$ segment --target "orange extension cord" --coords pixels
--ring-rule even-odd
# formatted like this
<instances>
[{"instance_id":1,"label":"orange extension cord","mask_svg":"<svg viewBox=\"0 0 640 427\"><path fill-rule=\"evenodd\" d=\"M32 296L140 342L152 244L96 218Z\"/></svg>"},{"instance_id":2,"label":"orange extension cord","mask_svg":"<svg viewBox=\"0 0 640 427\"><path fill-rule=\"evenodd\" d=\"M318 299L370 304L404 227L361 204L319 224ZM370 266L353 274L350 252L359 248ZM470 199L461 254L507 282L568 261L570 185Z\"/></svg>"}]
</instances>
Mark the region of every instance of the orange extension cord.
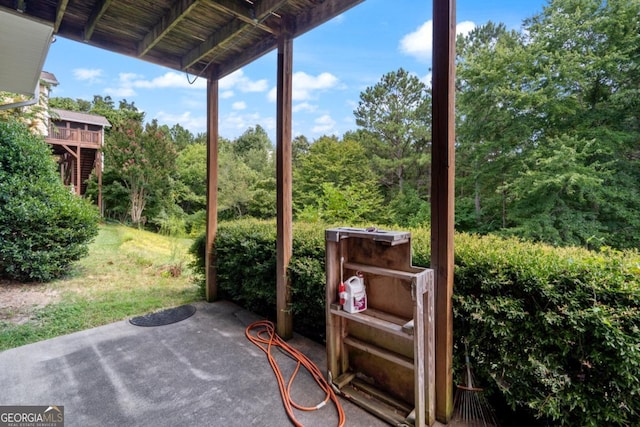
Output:
<instances>
[{"instance_id":1,"label":"orange extension cord","mask_svg":"<svg viewBox=\"0 0 640 427\"><path fill-rule=\"evenodd\" d=\"M345 422L345 415L342 407L336 395L331 387L324 378L319 368L300 351L290 346L275 333L274 323L266 320L262 320L253 323L246 328L245 333L248 339L265 352L276 377L285 409L292 423L296 426L304 427L295 417L293 408L304 411L312 411L322 408L330 399L335 403L339 418L339 427L343 426ZM325 399L319 404L313 407L306 407L298 404L293 401L290 394L292 384L301 366L304 366L324 392L327 393ZM287 384L275 359L271 354L271 350L274 346L279 347L297 361L297 365Z\"/></svg>"}]
</instances>

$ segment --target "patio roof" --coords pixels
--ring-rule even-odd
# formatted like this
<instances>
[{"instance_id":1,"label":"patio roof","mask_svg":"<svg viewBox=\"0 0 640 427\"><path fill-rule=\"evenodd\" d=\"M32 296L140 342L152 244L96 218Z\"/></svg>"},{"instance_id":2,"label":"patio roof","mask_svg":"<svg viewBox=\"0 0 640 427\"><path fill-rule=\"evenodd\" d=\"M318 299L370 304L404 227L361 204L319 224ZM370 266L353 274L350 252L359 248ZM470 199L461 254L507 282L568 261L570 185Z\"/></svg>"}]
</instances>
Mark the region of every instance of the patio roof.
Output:
<instances>
[{"instance_id":1,"label":"patio roof","mask_svg":"<svg viewBox=\"0 0 640 427\"><path fill-rule=\"evenodd\" d=\"M18 11L21 15L49 24L56 35L195 75L207 75L215 70L216 78L221 78L276 48L278 35L283 27L290 29L294 38L340 14L364 0L164 0L125 2L108 0L0 0L0 9ZM3 42L0 53L6 49Z\"/></svg>"}]
</instances>

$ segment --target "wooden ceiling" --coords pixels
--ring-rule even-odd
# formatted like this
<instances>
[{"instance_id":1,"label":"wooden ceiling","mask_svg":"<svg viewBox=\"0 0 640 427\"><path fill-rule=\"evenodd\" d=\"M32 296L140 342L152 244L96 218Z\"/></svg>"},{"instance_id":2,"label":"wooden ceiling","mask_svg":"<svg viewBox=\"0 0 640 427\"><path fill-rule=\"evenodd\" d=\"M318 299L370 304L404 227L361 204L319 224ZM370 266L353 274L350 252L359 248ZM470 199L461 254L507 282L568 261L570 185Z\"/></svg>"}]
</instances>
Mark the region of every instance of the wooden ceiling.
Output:
<instances>
[{"instance_id":1,"label":"wooden ceiling","mask_svg":"<svg viewBox=\"0 0 640 427\"><path fill-rule=\"evenodd\" d=\"M247 64L277 47L277 38L284 30L295 37L335 17L364 0L78 0L0 0L0 8L19 10L22 14L52 24L56 35L195 75L223 77Z\"/></svg>"}]
</instances>

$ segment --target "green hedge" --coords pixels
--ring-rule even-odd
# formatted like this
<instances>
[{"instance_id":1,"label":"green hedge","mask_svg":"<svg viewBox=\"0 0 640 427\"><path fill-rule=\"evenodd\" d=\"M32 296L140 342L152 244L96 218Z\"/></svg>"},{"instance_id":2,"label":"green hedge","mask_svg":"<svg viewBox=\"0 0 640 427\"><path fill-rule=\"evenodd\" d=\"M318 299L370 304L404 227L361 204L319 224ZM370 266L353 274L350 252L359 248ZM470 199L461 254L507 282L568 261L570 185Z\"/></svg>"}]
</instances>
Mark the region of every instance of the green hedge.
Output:
<instances>
[{"instance_id":1,"label":"green hedge","mask_svg":"<svg viewBox=\"0 0 640 427\"><path fill-rule=\"evenodd\" d=\"M215 244L218 292L218 297L229 299L254 312L273 320L276 318L276 231L274 222L254 220L241 220L243 221L222 222L218 229ZM294 318L296 332L320 341L325 337L324 285L325 281L324 230L311 225L296 224L293 245L293 256L290 262L289 271L293 304L291 308ZM205 235L201 235L196 240L192 248L195 259L193 266L195 271L204 276ZM205 281L201 280L202 295Z\"/></svg>"},{"instance_id":2,"label":"green hedge","mask_svg":"<svg viewBox=\"0 0 640 427\"><path fill-rule=\"evenodd\" d=\"M454 327L456 366L462 367L461 339L468 340L476 373L496 402L505 402L517 415L521 426L527 418L538 425L598 426L603 425L640 425L640 259L638 252L621 252L605 249L597 253L575 248L561 249L495 237L457 234L455 241ZM252 311L271 318L275 317L275 223L248 220L220 224L215 245L217 257L218 281L222 296L232 299ZM330 226L295 223L293 253L289 271L293 297L294 330L320 341L324 336L324 230ZM412 229L413 265L428 266L430 257L430 233L428 229ZM203 238L193 247L202 268Z\"/></svg>"}]
</instances>

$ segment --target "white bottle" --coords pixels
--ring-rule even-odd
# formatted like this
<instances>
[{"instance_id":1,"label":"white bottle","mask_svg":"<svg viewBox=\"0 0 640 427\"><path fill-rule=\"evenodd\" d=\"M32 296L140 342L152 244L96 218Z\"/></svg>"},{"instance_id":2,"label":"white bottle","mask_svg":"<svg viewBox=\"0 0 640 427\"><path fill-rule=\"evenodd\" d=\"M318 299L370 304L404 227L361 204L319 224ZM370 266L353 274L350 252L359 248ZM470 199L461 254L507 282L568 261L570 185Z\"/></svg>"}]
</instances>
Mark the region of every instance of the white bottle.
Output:
<instances>
[{"instance_id":1,"label":"white bottle","mask_svg":"<svg viewBox=\"0 0 640 427\"><path fill-rule=\"evenodd\" d=\"M362 273L358 272L356 276L352 276L345 282L346 300L342 309L350 313L356 313L361 312L367 309L367 300L366 291L364 283L364 278Z\"/></svg>"}]
</instances>

